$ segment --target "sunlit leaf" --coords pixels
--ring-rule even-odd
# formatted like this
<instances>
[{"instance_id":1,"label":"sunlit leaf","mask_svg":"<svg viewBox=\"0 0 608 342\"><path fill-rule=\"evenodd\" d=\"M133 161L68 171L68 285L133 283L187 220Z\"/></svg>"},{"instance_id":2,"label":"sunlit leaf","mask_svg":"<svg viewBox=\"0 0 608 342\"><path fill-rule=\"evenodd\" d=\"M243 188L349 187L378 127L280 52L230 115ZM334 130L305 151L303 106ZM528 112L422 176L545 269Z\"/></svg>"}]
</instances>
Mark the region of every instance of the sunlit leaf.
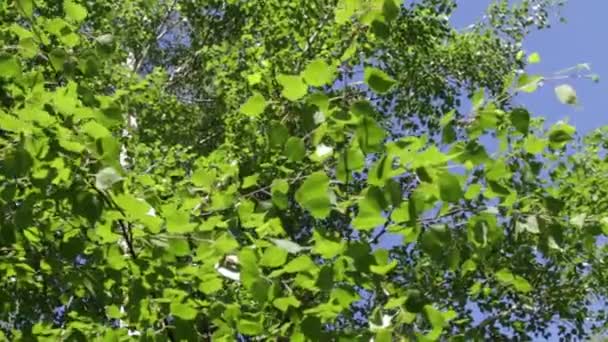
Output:
<instances>
[{"instance_id":1,"label":"sunlit leaf","mask_svg":"<svg viewBox=\"0 0 608 342\"><path fill-rule=\"evenodd\" d=\"M535 64L540 63L541 59L540 55L536 52L534 52L528 56L528 63L531 64Z\"/></svg>"},{"instance_id":2,"label":"sunlit leaf","mask_svg":"<svg viewBox=\"0 0 608 342\"><path fill-rule=\"evenodd\" d=\"M64 10L67 18L77 23L79 23L85 20L88 14L87 9L83 6L77 3L73 0L64 0L63 5Z\"/></svg>"},{"instance_id":3,"label":"sunlit leaf","mask_svg":"<svg viewBox=\"0 0 608 342\"><path fill-rule=\"evenodd\" d=\"M319 219L327 217L331 210L331 206L329 184L329 179L325 173L321 172L317 172L310 175L302 184L297 191L295 195L296 200L302 207L311 212L314 217Z\"/></svg>"},{"instance_id":4,"label":"sunlit leaf","mask_svg":"<svg viewBox=\"0 0 608 342\"><path fill-rule=\"evenodd\" d=\"M288 253L285 249L274 246L266 248L260 260L260 265L268 267L279 267L286 263Z\"/></svg>"},{"instance_id":5,"label":"sunlit leaf","mask_svg":"<svg viewBox=\"0 0 608 342\"><path fill-rule=\"evenodd\" d=\"M307 94L308 88L301 77L299 76L281 74L277 76L277 81L282 87L282 95L286 98L292 101L296 101L302 98Z\"/></svg>"},{"instance_id":6,"label":"sunlit leaf","mask_svg":"<svg viewBox=\"0 0 608 342\"><path fill-rule=\"evenodd\" d=\"M27 17L32 17L33 14L34 4L33 0L16 0L16 3L20 11Z\"/></svg>"},{"instance_id":7,"label":"sunlit leaf","mask_svg":"<svg viewBox=\"0 0 608 342\"><path fill-rule=\"evenodd\" d=\"M0 77L7 78L15 77L21 75L21 67L17 59L13 56L4 53L0 53L0 71L1 69Z\"/></svg>"},{"instance_id":8,"label":"sunlit leaf","mask_svg":"<svg viewBox=\"0 0 608 342\"><path fill-rule=\"evenodd\" d=\"M187 303L172 302L170 306L171 313L177 317L178 317L185 320L194 320L198 313L198 311L189 304Z\"/></svg>"},{"instance_id":9,"label":"sunlit leaf","mask_svg":"<svg viewBox=\"0 0 608 342\"><path fill-rule=\"evenodd\" d=\"M535 92L543 80L543 77L539 75L534 75L522 74L518 80L518 90L520 90L529 93Z\"/></svg>"},{"instance_id":10,"label":"sunlit leaf","mask_svg":"<svg viewBox=\"0 0 608 342\"><path fill-rule=\"evenodd\" d=\"M101 170L96 174L96 180L95 185L98 189L103 191L108 189L112 187L116 183L120 182L124 178L113 168L109 167Z\"/></svg>"},{"instance_id":11,"label":"sunlit leaf","mask_svg":"<svg viewBox=\"0 0 608 342\"><path fill-rule=\"evenodd\" d=\"M299 308L301 304L299 300L292 296L288 297L278 298L273 301L273 304L275 307L283 312L287 311L290 307Z\"/></svg>"},{"instance_id":12,"label":"sunlit leaf","mask_svg":"<svg viewBox=\"0 0 608 342\"><path fill-rule=\"evenodd\" d=\"M312 86L319 87L333 83L334 74L332 69L324 60L320 59L315 59L308 64L302 73L303 78L307 84Z\"/></svg>"},{"instance_id":13,"label":"sunlit leaf","mask_svg":"<svg viewBox=\"0 0 608 342\"><path fill-rule=\"evenodd\" d=\"M324 259L330 259L344 252L346 248L345 244L343 242L336 239L331 239L325 236L316 230L313 233L315 244L311 252L321 255Z\"/></svg>"},{"instance_id":14,"label":"sunlit leaf","mask_svg":"<svg viewBox=\"0 0 608 342\"><path fill-rule=\"evenodd\" d=\"M308 249L304 247L303 247L296 243L288 240L282 239L271 239L272 242L278 247L292 254L296 254L302 251Z\"/></svg>"},{"instance_id":15,"label":"sunlit leaf","mask_svg":"<svg viewBox=\"0 0 608 342\"><path fill-rule=\"evenodd\" d=\"M558 86L555 88L555 93L559 101L564 104L574 105L577 104L577 96L576 92L573 87L567 84L563 84Z\"/></svg>"},{"instance_id":16,"label":"sunlit leaf","mask_svg":"<svg viewBox=\"0 0 608 342\"><path fill-rule=\"evenodd\" d=\"M251 117L256 117L262 114L267 105L265 98L259 93L255 93L241 106L240 110L242 113Z\"/></svg>"}]
</instances>

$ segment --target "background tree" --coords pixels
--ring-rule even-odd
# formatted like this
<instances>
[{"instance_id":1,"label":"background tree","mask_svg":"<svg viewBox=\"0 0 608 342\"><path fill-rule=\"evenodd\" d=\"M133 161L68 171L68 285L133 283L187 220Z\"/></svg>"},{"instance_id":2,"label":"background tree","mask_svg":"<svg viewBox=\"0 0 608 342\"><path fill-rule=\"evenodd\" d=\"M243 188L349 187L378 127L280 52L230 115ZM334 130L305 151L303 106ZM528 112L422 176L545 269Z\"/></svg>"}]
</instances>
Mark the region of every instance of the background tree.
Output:
<instances>
[{"instance_id":1,"label":"background tree","mask_svg":"<svg viewBox=\"0 0 608 342\"><path fill-rule=\"evenodd\" d=\"M596 308L606 295L604 238L608 231L606 199L605 127L583 138L565 121L550 127L510 101L517 92L531 92L551 79L524 73L526 64L538 62L538 54L525 55L520 44L531 29L545 28L561 1L525 1L513 6L502 0L491 5L483 21L461 32L450 26L449 17L457 4L452 0L427 0L404 4L395 0L279 1L256 2L232 0L41 1L19 0L0 3L0 147L0 323L7 340L106 340L215 340L287 338L292 340L489 338L502 339L547 335L551 325L567 340L605 330L605 312ZM568 85L556 84L556 96L566 105L576 105L576 92ZM404 238L394 248L385 242L389 234Z\"/></svg>"}]
</instances>

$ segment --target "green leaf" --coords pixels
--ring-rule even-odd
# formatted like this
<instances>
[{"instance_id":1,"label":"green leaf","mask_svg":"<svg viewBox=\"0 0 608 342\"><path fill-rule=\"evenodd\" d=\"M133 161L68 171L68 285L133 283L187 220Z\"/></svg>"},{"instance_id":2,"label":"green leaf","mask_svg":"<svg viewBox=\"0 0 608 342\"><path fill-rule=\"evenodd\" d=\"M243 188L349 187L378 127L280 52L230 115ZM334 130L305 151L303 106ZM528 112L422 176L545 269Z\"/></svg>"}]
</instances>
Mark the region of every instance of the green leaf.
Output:
<instances>
[{"instance_id":1,"label":"green leaf","mask_svg":"<svg viewBox=\"0 0 608 342\"><path fill-rule=\"evenodd\" d=\"M287 311L289 307L299 308L301 304L299 300L296 298L292 296L288 297L286 297L278 298L273 301L273 306L280 310L280 311L285 312Z\"/></svg>"},{"instance_id":2,"label":"green leaf","mask_svg":"<svg viewBox=\"0 0 608 342\"><path fill-rule=\"evenodd\" d=\"M497 243L504 237L504 231L498 227L495 215L488 213L482 213L470 219L468 225L468 238L470 243L475 247L481 250L485 250Z\"/></svg>"},{"instance_id":3,"label":"green leaf","mask_svg":"<svg viewBox=\"0 0 608 342\"><path fill-rule=\"evenodd\" d=\"M292 101L296 101L300 99L306 95L308 91L307 85L303 82L302 77L298 76L281 74L277 76L278 83L283 87L282 95L286 98Z\"/></svg>"},{"instance_id":4,"label":"green leaf","mask_svg":"<svg viewBox=\"0 0 608 342\"><path fill-rule=\"evenodd\" d=\"M336 23L341 24L348 22L353 15L360 9L360 0L339 0L338 4L335 7L335 17Z\"/></svg>"},{"instance_id":5,"label":"green leaf","mask_svg":"<svg viewBox=\"0 0 608 342\"><path fill-rule=\"evenodd\" d=\"M297 257L291 261L284 267L282 271L286 273L297 273L301 272L310 271L316 269L317 267L310 257L306 255L302 255Z\"/></svg>"},{"instance_id":6,"label":"green leaf","mask_svg":"<svg viewBox=\"0 0 608 342\"><path fill-rule=\"evenodd\" d=\"M381 148L383 143L386 136L386 131L381 127L378 124L373 118L369 117L364 117L360 122L357 128L357 136L359 144L363 153L378 152Z\"/></svg>"},{"instance_id":7,"label":"green leaf","mask_svg":"<svg viewBox=\"0 0 608 342\"><path fill-rule=\"evenodd\" d=\"M77 3L72 0L64 0L63 5L66 16L66 18L70 19L74 22L79 23L85 20L88 14L87 9L83 6Z\"/></svg>"},{"instance_id":8,"label":"green leaf","mask_svg":"<svg viewBox=\"0 0 608 342\"><path fill-rule=\"evenodd\" d=\"M25 16L29 18L31 18L33 14L34 5L33 0L17 0L16 2L19 9L23 14ZM1 66L0 70L2 70Z\"/></svg>"},{"instance_id":9,"label":"green leaf","mask_svg":"<svg viewBox=\"0 0 608 342\"><path fill-rule=\"evenodd\" d=\"M442 200L447 202L454 203L458 202L459 200L463 198L464 194L459 181L457 177L449 173L443 173L439 178L439 185L440 195Z\"/></svg>"},{"instance_id":10,"label":"green leaf","mask_svg":"<svg viewBox=\"0 0 608 342\"><path fill-rule=\"evenodd\" d=\"M392 260L390 263L383 265L371 265L369 270L373 273L384 276L390 272L397 267L398 264L396 260Z\"/></svg>"},{"instance_id":11,"label":"green leaf","mask_svg":"<svg viewBox=\"0 0 608 342\"><path fill-rule=\"evenodd\" d=\"M547 141L543 139L541 139L533 135L529 135L524 141L524 143L523 147L526 152L532 154L537 154L542 153L545 148L547 145Z\"/></svg>"},{"instance_id":12,"label":"green leaf","mask_svg":"<svg viewBox=\"0 0 608 342\"><path fill-rule=\"evenodd\" d=\"M282 239L271 239L271 240L275 245L288 252L292 254L296 254L302 251L308 249L306 248L301 246L291 241Z\"/></svg>"},{"instance_id":13,"label":"green leaf","mask_svg":"<svg viewBox=\"0 0 608 342\"><path fill-rule=\"evenodd\" d=\"M324 60L320 59L315 59L307 65L302 73L302 77L308 85L316 87L320 87L325 85L329 85L333 82L334 74L332 69Z\"/></svg>"},{"instance_id":14,"label":"green leaf","mask_svg":"<svg viewBox=\"0 0 608 342\"><path fill-rule=\"evenodd\" d=\"M270 246L264 250L264 252L259 262L261 266L269 267L273 268L278 267L284 265L287 259L288 253L285 249L274 246Z\"/></svg>"},{"instance_id":15,"label":"green leaf","mask_svg":"<svg viewBox=\"0 0 608 342\"><path fill-rule=\"evenodd\" d=\"M513 282L514 278L513 274L507 269L503 268L496 273L496 279L500 282L504 284L510 285Z\"/></svg>"},{"instance_id":16,"label":"green leaf","mask_svg":"<svg viewBox=\"0 0 608 342\"><path fill-rule=\"evenodd\" d=\"M476 198L480 193L482 189L482 185L477 183L473 184L470 184L467 189L464 195L465 199L471 200L472 199Z\"/></svg>"},{"instance_id":17,"label":"green leaf","mask_svg":"<svg viewBox=\"0 0 608 342\"><path fill-rule=\"evenodd\" d=\"M433 258L433 259L438 261L442 259L451 242L452 239L450 231L447 228L445 224L436 224L429 227L420 237L420 245L422 250Z\"/></svg>"},{"instance_id":18,"label":"green leaf","mask_svg":"<svg viewBox=\"0 0 608 342\"><path fill-rule=\"evenodd\" d=\"M108 305L110 306L106 306L105 310L108 317L114 319L120 319L123 315L121 312L119 307L115 305Z\"/></svg>"},{"instance_id":19,"label":"green leaf","mask_svg":"<svg viewBox=\"0 0 608 342\"><path fill-rule=\"evenodd\" d=\"M269 138L269 142L271 146L276 147L283 147L288 139L289 137L289 132L287 128L281 123L275 121L271 123L270 129L268 134Z\"/></svg>"},{"instance_id":20,"label":"green leaf","mask_svg":"<svg viewBox=\"0 0 608 342\"><path fill-rule=\"evenodd\" d=\"M409 202L406 201L401 203L399 207L392 211L391 218L394 222L400 223L409 222L410 220L410 215Z\"/></svg>"},{"instance_id":21,"label":"green leaf","mask_svg":"<svg viewBox=\"0 0 608 342\"><path fill-rule=\"evenodd\" d=\"M570 220L570 223L575 227L579 229L583 229L585 224L585 221L587 217L587 214L583 213L573 216Z\"/></svg>"},{"instance_id":22,"label":"green leaf","mask_svg":"<svg viewBox=\"0 0 608 342\"><path fill-rule=\"evenodd\" d=\"M31 130L34 127L18 119L11 115L0 112L0 129L5 131L17 133ZM0 68L1 70L1 65Z\"/></svg>"},{"instance_id":23,"label":"green leaf","mask_svg":"<svg viewBox=\"0 0 608 342\"><path fill-rule=\"evenodd\" d=\"M241 186L242 189L247 189L257 185L259 177L259 174L253 174L255 175L251 175L244 178L242 183Z\"/></svg>"},{"instance_id":24,"label":"green leaf","mask_svg":"<svg viewBox=\"0 0 608 342\"><path fill-rule=\"evenodd\" d=\"M306 155L306 149L304 141L300 138L296 137L290 137L285 145L284 154L290 160L294 162L302 161Z\"/></svg>"},{"instance_id":25,"label":"green leaf","mask_svg":"<svg viewBox=\"0 0 608 342\"><path fill-rule=\"evenodd\" d=\"M128 216L135 218L139 218L147 215L151 208L145 201L139 200L130 194L124 193L114 197L114 200L119 207L123 209Z\"/></svg>"},{"instance_id":26,"label":"green leaf","mask_svg":"<svg viewBox=\"0 0 608 342\"><path fill-rule=\"evenodd\" d=\"M54 49L49 53L49 57L51 64L55 70L59 71L63 71L65 63L68 57L68 56L65 50L60 48L55 48L57 49Z\"/></svg>"},{"instance_id":27,"label":"green leaf","mask_svg":"<svg viewBox=\"0 0 608 342\"><path fill-rule=\"evenodd\" d=\"M187 256L191 254L190 247L188 241L184 239L180 238L174 238L176 239L171 239L169 242L169 252L174 255L180 257Z\"/></svg>"},{"instance_id":28,"label":"green leaf","mask_svg":"<svg viewBox=\"0 0 608 342\"><path fill-rule=\"evenodd\" d=\"M331 210L330 192L329 185L329 179L324 172L317 172L310 175L302 184L295 194L296 201L305 209L311 212L312 216L318 219L326 218L329 214Z\"/></svg>"},{"instance_id":29,"label":"green leaf","mask_svg":"<svg viewBox=\"0 0 608 342\"><path fill-rule=\"evenodd\" d=\"M111 34L103 34L95 38L95 41L100 44L103 45L109 45L113 43L114 41L114 36Z\"/></svg>"},{"instance_id":30,"label":"green leaf","mask_svg":"<svg viewBox=\"0 0 608 342\"><path fill-rule=\"evenodd\" d=\"M433 329L424 337L430 340L436 340L440 337L446 322L442 313L430 305L424 305L424 313L426 318L429 322Z\"/></svg>"},{"instance_id":31,"label":"green leaf","mask_svg":"<svg viewBox=\"0 0 608 342\"><path fill-rule=\"evenodd\" d=\"M287 208L289 199L287 195L289 191L289 185L287 181L280 179L275 179L271 185L272 203L277 207L281 209Z\"/></svg>"},{"instance_id":32,"label":"green leaf","mask_svg":"<svg viewBox=\"0 0 608 342\"><path fill-rule=\"evenodd\" d=\"M470 259L468 259L463 263L461 268L463 276L467 274L476 270L477 268L477 266L476 262Z\"/></svg>"},{"instance_id":33,"label":"green leaf","mask_svg":"<svg viewBox=\"0 0 608 342\"><path fill-rule=\"evenodd\" d=\"M97 189L104 191L110 188L115 184L123 180L123 178L113 167L108 167L103 169L96 174L96 180L95 185Z\"/></svg>"},{"instance_id":34,"label":"green leaf","mask_svg":"<svg viewBox=\"0 0 608 342\"><path fill-rule=\"evenodd\" d=\"M260 281L264 281L261 279L259 279L260 273L258 266L258 262L257 253L251 248L243 248L239 253L240 274L240 278L245 288L246 288L254 295L260 295L258 299L264 299L258 290L259 290Z\"/></svg>"},{"instance_id":35,"label":"green leaf","mask_svg":"<svg viewBox=\"0 0 608 342\"><path fill-rule=\"evenodd\" d=\"M19 76L21 73L21 67L18 61L14 56L4 53L0 53L0 71L1 69L0 77L5 78L10 78Z\"/></svg>"},{"instance_id":36,"label":"green leaf","mask_svg":"<svg viewBox=\"0 0 608 342\"><path fill-rule=\"evenodd\" d=\"M365 157L363 153L359 147L355 145L351 145L350 147L339 156L336 174L339 180L345 182L348 180L352 180L351 176L353 171L360 171L365 165Z\"/></svg>"},{"instance_id":37,"label":"green leaf","mask_svg":"<svg viewBox=\"0 0 608 342\"><path fill-rule=\"evenodd\" d=\"M376 342L391 342L393 341L392 334L392 330L390 329L378 329L374 337L373 341Z\"/></svg>"},{"instance_id":38,"label":"green leaf","mask_svg":"<svg viewBox=\"0 0 608 342\"><path fill-rule=\"evenodd\" d=\"M600 221L602 232L605 234L603 235L608 235L608 217L603 217Z\"/></svg>"},{"instance_id":39,"label":"green leaf","mask_svg":"<svg viewBox=\"0 0 608 342\"><path fill-rule=\"evenodd\" d=\"M384 0L382 9L384 17L386 21L390 22L398 18L398 17L400 13L400 5L402 1L403 0L397 0L397 2L394 0Z\"/></svg>"},{"instance_id":40,"label":"green leaf","mask_svg":"<svg viewBox=\"0 0 608 342\"><path fill-rule=\"evenodd\" d=\"M529 56L528 57L528 63L531 64L536 64L541 62L541 60L540 56L536 51Z\"/></svg>"},{"instance_id":41,"label":"green leaf","mask_svg":"<svg viewBox=\"0 0 608 342\"><path fill-rule=\"evenodd\" d=\"M455 125L451 123L443 127L442 134L442 143L446 144L450 144L457 140L457 133L455 129Z\"/></svg>"},{"instance_id":42,"label":"green leaf","mask_svg":"<svg viewBox=\"0 0 608 342\"><path fill-rule=\"evenodd\" d=\"M394 79L381 70L374 67L366 67L364 70L364 79L366 84L373 90L377 93L382 94L387 93L392 87L396 82Z\"/></svg>"},{"instance_id":43,"label":"green leaf","mask_svg":"<svg viewBox=\"0 0 608 342\"><path fill-rule=\"evenodd\" d=\"M212 277L208 278L199 285L198 289L204 293L204 294L209 295L216 293L221 290L224 286L223 281L221 278L214 276L210 276Z\"/></svg>"},{"instance_id":44,"label":"green leaf","mask_svg":"<svg viewBox=\"0 0 608 342\"><path fill-rule=\"evenodd\" d=\"M106 257L108 264L111 268L116 270L120 270L124 268L128 265L124 255L119 248L117 244L109 245L107 252Z\"/></svg>"},{"instance_id":45,"label":"green leaf","mask_svg":"<svg viewBox=\"0 0 608 342\"><path fill-rule=\"evenodd\" d=\"M32 58L36 56L38 54L39 50L39 46L35 39L32 37L28 37L26 38L21 38L19 42L19 46L21 50L20 53L23 57L28 58Z\"/></svg>"},{"instance_id":46,"label":"green leaf","mask_svg":"<svg viewBox=\"0 0 608 342\"><path fill-rule=\"evenodd\" d=\"M251 117L257 117L264 112L267 105L265 98L259 93L255 92L240 108L240 112Z\"/></svg>"},{"instance_id":47,"label":"green leaf","mask_svg":"<svg viewBox=\"0 0 608 342\"><path fill-rule=\"evenodd\" d=\"M195 224L190 223L190 216L189 212L183 209L179 209L174 205L168 205L163 207L163 212L166 219L167 232L172 233L179 234L192 232L195 228Z\"/></svg>"},{"instance_id":48,"label":"green leaf","mask_svg":"<svg viewBox=\"0 0 608 342\"><path fill-rule=\"evenodd\" d=\"M549 140L551 147L556 148L561 148L565 146L568 142L572 140L576 130L573 126L569 125L565 122L559 121L549 129Z\"/></svg>"},{"instance_id":49,"label":"green leaf","mask_svg":"<svg viewBox=\"0 0 608 342\"><path fill-rule=\"evenodd\" d=\"M524 278L519 276L515 276L512 283L513 287L519 292L526 293L530 292L534 289L533 288L529 282Z\"/></svg>"},{"instance_id":50,"label":"green leaf","mask_svg":"<svg viewBox=\"0 0 608 342\"><path fill-rule=\"evenodd\" d=\"M323 162L332 156L334 151L333 147L325 145L326 144L318 144L316 148L314 153L310 156L310 159L318 163L322 163Z\"/></svg>"},{"instance_id":51,"label":"green leaf","mask_svg":"<svg viewBox=\"0 0 608 342\"><path fill-rule=\"evenodd\" d=\"M98 123L94 121L89 121L82 126L82 130L88 135L95 139L100 139L106 137L111 136L111 132L105 127Z\"/></svg>"},{"instance_id":52,"label":"green leaf","mask_svg":"<svg viewBox=\"0 0 608 342\"><path fill-rule=\"evenodd\" d=\"M475 92L471 100L472 106L474 111L478 110L483 106L485 98L485 92L483 88L482 88Z\"/></svg>"},{"instance_id":53,"label":"green leaf","mask_svg":"<svg viewBox=\"0 0 608 342\"><path fill-rule=\"evenodd\" d=\"M217 253L223 254L230 253L234 251L239 247L239 243L228 233L225 233L216 238L214 245L214 248L219 252ZM205 244L201 244L197 249L197 255L204 255L206 248Z\"/></svg>"},{"instance_id":54,"label":"green leaf","mask_svg":"<svg viewBox=\"0 0 608 342\"><path fill-rule=\"evenodd\" d=\"M518 90L525 91L523 92L531 93L537 90L538 87L543 80L543 77L539 75L532 75L524 74L519 77L518 82Z\"/></svg>"},{"instance_id":55,"label":"green leaf","mask_svg":"<svg viewBox=\"0 0 608 342\"><path fill-rule=\"evenodd\" d=\"M518 232L525 231L526 231L533 234L539 234L540 232L538 221L535 215L531 215L529 216L528 216L525 222L517 222L516 227Z\"/></svg>"},{"instance_id":56,"label":"green leaf","mask_svg":"<svg viewBox=\"0 0 608 342\"><path fill-rule=\"evenodd\" d=\"M373 187L366 190L365 197L358 202L358 214L352 222L353 227L359 230L368 231L376 228L382 225L386 222L387 218L383 216L383 205L382 201L384 200L383 195L380 191Z\"/></svg>"},{"instance_id":57,"label":"green leaf","mask_svg":"<svg viewBox=\"0 0 608 342\"><path fill-rule=\"evenodd\" d=\"M237 323L237 328L239 332L245 335L251 336L255 336L260 334L263 332L264 328L262 324L260 322L246 319L240 319Z\"/></svg>"},{"instance_id":58,"label":"green leaf","mask_svg":"<svg viewBox=\"0 0 608 342\"><path fill-rule=\"evenodd\" d=\"M564 104L572 105L576 105L577 103L577 96L576 92L573 87L567 84L563 84L558 86L555 88L555 93L559 101Z\"/></svg>"},{"instance_id":59,"label":"green leaf","mask_svg":"<svg viewBox=\"0 0 608 342\"><path fill-rule=\"evenodd\" d=\"M175 302L171 302L170 307L171 314L181 319L190 321L195 319L197 315L198 311L190 305L185 303Z\"/></svg>"},{"instance_id":60,"label":"green leaf","mask_svg":"<svg viewBox=\"0 0 608 342\"><path fill-rule=\"evenodd\" d=\"M318 230L314 230L313 237L315 244L312 250L313 253L321 255L324 259L331 259L338 255L342 254L346 249L346 245L342 241L334 239L327 238L321 234Z\"/></svg>"},{"instance_id":61,"label":"green leaf","mask_svg":"<svg viewBox=\"0 0 608 342\"><path fill-rule=\"evenodd\" d=\"M529 131L530 120L530 116L529 112L525 109L521 108L517 108L512 110L510 114L510 119L514 127L522 134L527 135Z\"/></svg>"},{"instance_id":62,"label":"green leaf","mask_svg":"<svg viewBox=\"0 0 608 342\"><path fill-rule=\"evenodd\" d=\"M425 315L427 319L434 329L435 328L443 328L445 324L445 320L443 316L442 312L434 308L433 306L429 305L425 305L424 308Z\"/></svg>"},{"instance_id":63,"label":"green leaf","mask_svg":"<svg viewBox=\"0 0 608 342\"><path fill-rule=\"evenodd\" d=\"M258 84L262 81L262 74L258 72L259 73L255 73L248 75L247 76L247 80L249 84L250 85L252 86Z\"/></svg>"},{"instance_id":64,"label":"green leaf","mask_svg":"<svg viewBox=\"0 0 608 342\"><path fill-rule=\"evenodd\" d=\"M496 279L504 285L509 286L513 286L517 292L527 293L533 290L531 284L524 278L519 276L513 275L508 269L504 268L496 272Z\"/></svg>"},{"instance_id":65,"label":"green leaf","mask_svg":"<svg viewBox=\"0 0 608 342\"><path fill-rule=\"evenodd\" d=\"M405 304L405 302L407 298L405 297L399 297L397 298L390 298L384 306L385 307L383 308L388 310L398 308Z\"/></svg>"}]
</instances>

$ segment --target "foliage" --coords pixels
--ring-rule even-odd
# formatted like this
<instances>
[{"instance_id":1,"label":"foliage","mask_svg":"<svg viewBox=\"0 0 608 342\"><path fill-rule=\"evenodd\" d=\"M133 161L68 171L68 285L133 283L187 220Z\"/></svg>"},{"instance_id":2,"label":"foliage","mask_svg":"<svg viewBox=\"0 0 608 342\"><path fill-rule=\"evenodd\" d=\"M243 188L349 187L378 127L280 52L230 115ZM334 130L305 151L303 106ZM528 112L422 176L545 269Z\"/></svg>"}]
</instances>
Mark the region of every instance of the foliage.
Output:
<instances>
[{"instance_id":1,"label":"foliage","mask_svg":"<svg viewBox=\"0 0 608 342\"><path fill-rule=\"evenodd\" d=\"M551 325L566 339L590 335L606 328L605 311L595 309L606 298L605 239L608 234L608 175L606 127L582 137L565 121L548 126L511 100L519 92L532 92L550 80L523 72L527 63L541 62L538 53L525 58L520 42L533 27L546 28L555 1L528 0L511 8L502 0L489 7L487 20L461 32L451 27L448 19L457 4L452 0L423 0L412 3L393 0L281 1L200 0L58 1L11 0L0 5L0 340L226 340L245 339L334 340L461 339L548 336ZM577 104L576 91L568 84L556 85L557 99L567 105ZM467 96L471 101L470 111L460 101Z\"/></svg>"}]
</instances>

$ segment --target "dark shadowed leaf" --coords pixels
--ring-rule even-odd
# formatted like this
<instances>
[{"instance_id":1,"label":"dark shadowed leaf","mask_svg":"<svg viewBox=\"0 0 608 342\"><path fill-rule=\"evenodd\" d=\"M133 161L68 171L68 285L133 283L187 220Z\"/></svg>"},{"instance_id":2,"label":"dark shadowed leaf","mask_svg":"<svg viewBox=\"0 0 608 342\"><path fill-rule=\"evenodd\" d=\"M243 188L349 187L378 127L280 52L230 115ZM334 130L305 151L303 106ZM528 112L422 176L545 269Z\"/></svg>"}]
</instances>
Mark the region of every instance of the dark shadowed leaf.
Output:
<instances>
[{"instance_id":1,"label":"dark shadowed leaf","mask_svg":"<svg viewBox=\"0 0 608 342\"><path fill-rule=\"evenodd\" d=\"M391 77L381 70L374 67L366 67L364 73L364 78L367 85L373 90L377 93L381 94L386 93L391 89L396 82Z\"/></svg>"}]
</instances>

